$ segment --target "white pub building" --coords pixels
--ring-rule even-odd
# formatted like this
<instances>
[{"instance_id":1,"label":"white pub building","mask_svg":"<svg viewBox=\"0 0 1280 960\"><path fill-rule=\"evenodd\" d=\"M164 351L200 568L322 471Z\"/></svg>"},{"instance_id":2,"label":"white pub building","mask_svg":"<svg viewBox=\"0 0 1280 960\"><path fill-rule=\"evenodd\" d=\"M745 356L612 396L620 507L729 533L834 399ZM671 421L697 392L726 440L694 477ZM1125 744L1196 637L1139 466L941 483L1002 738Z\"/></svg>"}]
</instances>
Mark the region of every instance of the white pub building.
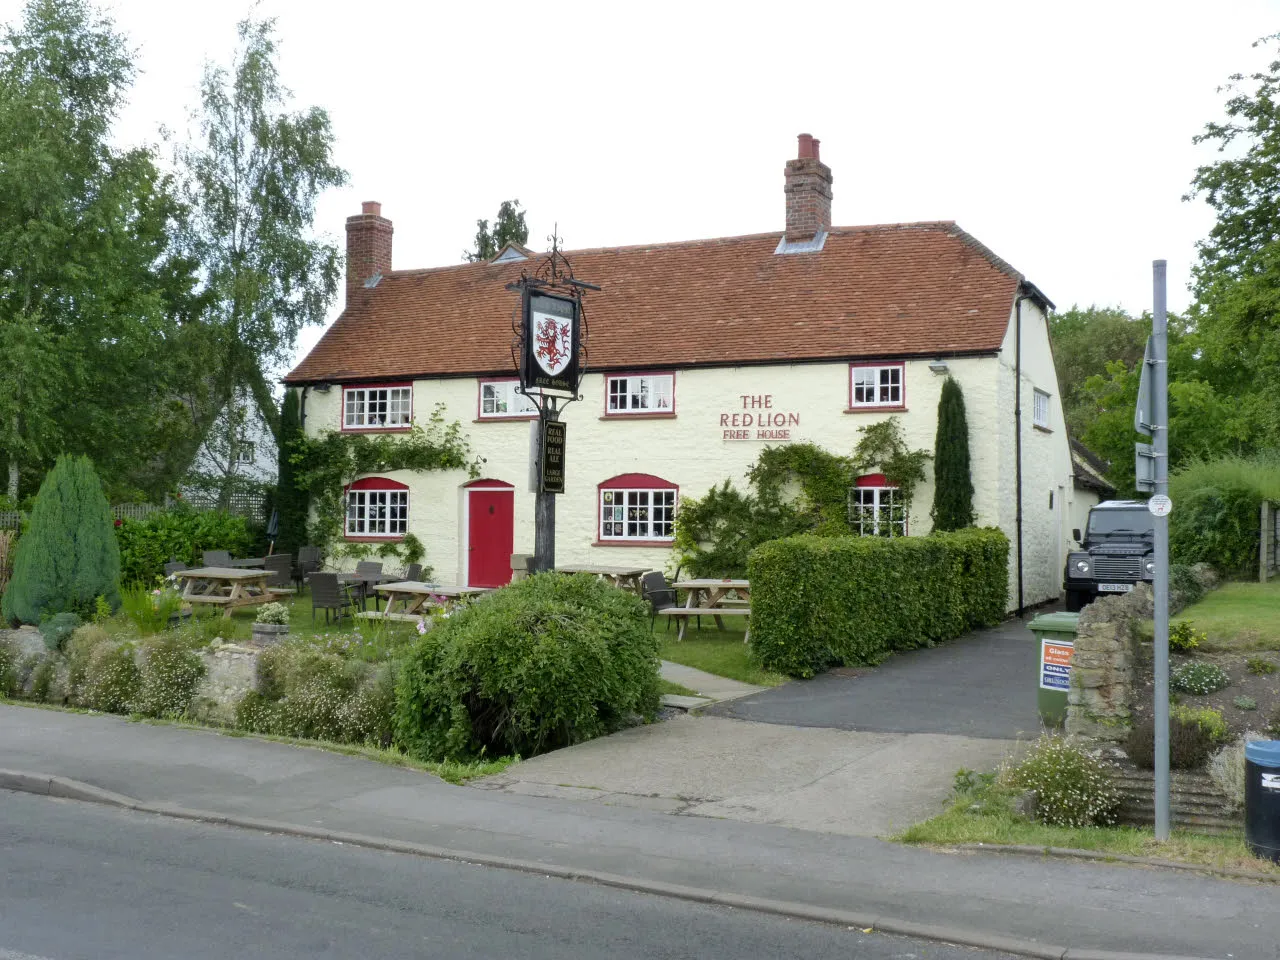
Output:
<instances>
[{"instance_id":1,"label":"white pub building","mask_svg":"<svg viewBox=\"0 0 1280 960\"><path fill-rule=\"evenodd\" d=\"M603 287L586 296L589 358L578 401L567 406L566 488L557 500L556 557L559 562L672 569L673 520L682 495L700 497L727 479L745 490L745 474L766 445L810 441L834 453L851 454L863 425L898 416L910 448L933 449L940 389L947 374L958 380L966 399L977 522L1002 528L1010 539L1010 606L1029 605L1058 596L1070 531L1097 495L1077 482L1048 335L1046 297L1011 266L951 221L840 227L831 224L832 173L819 157L819 141L801 134L797 158L785 167L785 229L757 235L565 252L577 277ZM489 587L509 581L512 553L534 553L534 494L529 490L531 405L516 389L511 322L518 295L505 288L542 258L512 244L490 261L423 269L392 269L392 225L376 203L365 203L361 214L347 219L346 309L285 382L301 392L305 431L402 431L442 403L447 421L460 420L484 466L479 480L459 472L394 471L361 478L348 489L347 538L375 542L416 534L440 580ZM895 491L875 473L854 481L865 525L887 524ZM928 534L932 481L919 485L910 515L893 534Z\"/></svg>"}]
</instances>

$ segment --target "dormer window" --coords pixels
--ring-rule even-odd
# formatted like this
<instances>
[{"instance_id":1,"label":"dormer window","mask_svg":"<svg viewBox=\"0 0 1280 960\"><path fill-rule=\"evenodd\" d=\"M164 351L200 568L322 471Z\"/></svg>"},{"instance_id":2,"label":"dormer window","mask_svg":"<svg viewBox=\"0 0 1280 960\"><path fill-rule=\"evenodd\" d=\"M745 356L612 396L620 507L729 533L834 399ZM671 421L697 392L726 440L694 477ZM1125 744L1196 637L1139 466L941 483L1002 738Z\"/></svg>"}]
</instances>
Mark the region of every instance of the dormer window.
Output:
<instances>
[{"instance_id":1,"label":"dormer window","mask_svg":"<svg viewBox=\"0 0 1280 960\"><path fill-rule=\"evenodd\" d=\"M412 423L412 384L346 387L343 391L343 430L350 431L373 430L408 430Z\"/></svg>"}]
</instances>

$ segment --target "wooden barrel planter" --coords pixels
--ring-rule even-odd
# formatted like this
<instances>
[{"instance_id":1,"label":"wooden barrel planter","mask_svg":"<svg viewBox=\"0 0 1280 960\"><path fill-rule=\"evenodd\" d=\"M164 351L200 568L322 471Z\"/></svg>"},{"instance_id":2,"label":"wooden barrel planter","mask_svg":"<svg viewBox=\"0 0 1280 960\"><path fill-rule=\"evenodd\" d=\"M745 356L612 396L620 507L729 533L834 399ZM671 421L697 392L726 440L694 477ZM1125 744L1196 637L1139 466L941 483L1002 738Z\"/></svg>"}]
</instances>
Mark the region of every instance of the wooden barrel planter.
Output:
<instances>
[{"instance_id":1,"label":"wooden barrel planter","mask_svg":"<svg viewBox=\"0 0 1280 960\"><path fill-rule=\"evenodd\" d=\"M272 646L280 642L280 640L288 634L288 624L269 624L254 622L251 627L252 642L255 646L262 647Z\"/></svg>"}]
</instances>

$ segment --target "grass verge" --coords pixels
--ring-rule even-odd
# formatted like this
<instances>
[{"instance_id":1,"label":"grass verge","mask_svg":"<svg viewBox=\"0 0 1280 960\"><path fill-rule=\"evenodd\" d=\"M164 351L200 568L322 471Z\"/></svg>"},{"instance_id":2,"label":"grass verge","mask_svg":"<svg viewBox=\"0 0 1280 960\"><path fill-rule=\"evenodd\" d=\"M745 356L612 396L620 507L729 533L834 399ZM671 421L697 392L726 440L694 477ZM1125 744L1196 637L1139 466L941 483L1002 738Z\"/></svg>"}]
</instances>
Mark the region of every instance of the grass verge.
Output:
<instances>
[{"instance_id":1,"label":"grass verge","mask_svg":"<svg viewBox=\"0 0 1280 960\"><path fill-rule=\"evenodd\" d=\"M1198 603L1186 609L1175 620L1190 620L1195 628L1207 634L1208 640L1201 644L1200 650L1210 652L1245 652L1255 650L1280 650L1280 579L1265 584L1232 582L1210 592Z\"/></svg>"},{"instance_id":2,"label":"grass verge","mask_svg":"<svg viewBox=\"0 0 1280 960\"><path fill-rule=\"evenodd\" d=\"M1176 861L1223 870L1243 870L1280 881L1280 866L1256 858L1246 848L1242 833L1220 836L1174 831L1168 843L1158 843L1150 829L1131 827L1097 827L1077 828L1055 827L1029 821L1015 813L1010 806L1012 796L995 786L958 791L946 812L908 828L892 839L902 843L946 847L973 843L1065 848Z\"/></svg>"},{"instance_id":3,"label":"grass verge","mask_svg":"<svg viewBox=\"0 0 1280 960\"><path fill-rule=\"evenodd\" d=\"M660 693L680 696L697 697L701 695L698 692L682 685L664 679L660 679Z\"/></svg>"},{"instance_id":4,"label":"grass verge","mask_svg":"<svg viewBox=\"0 0 1280 960\"><path fill-rule=\"evenodd\" d=\"M722 632L716 629L710 618L706 618L706 626L700 630L691 622L683 641L677 641L674 629L663 635L660 656L664 659L723 677L758 686L776 686L786 682L787 677L763 669L752 660L749 646L743 642L744 631L728 628Z\"/></svg>"}]
</instances>

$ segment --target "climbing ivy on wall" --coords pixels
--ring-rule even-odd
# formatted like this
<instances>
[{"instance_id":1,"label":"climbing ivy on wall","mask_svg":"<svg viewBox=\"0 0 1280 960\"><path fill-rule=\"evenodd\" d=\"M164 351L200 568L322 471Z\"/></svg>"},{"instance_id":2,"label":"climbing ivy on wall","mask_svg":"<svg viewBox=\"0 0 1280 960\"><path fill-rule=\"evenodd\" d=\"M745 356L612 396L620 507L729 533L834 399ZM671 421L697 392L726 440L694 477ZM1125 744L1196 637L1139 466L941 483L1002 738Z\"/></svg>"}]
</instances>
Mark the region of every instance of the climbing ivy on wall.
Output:
<instances>
[{"instance_id":1,"label":"climbing ivy on wall","mask_svg":"<svg viewBox=\"0 0 1280 960\"><path fill-rule=\"evenodd\" d=\"M901 498L908 506L916 484L924 478L928 451L907 449L896 417L861 429L862 435L852 456L841 456L808 442L765 448L747 474L749 491L738 491L728 479L701 498L683 497L676 515L674 546L683 571L695 576L746 576L747 556L760 543L806 532L831 537L854 533L848 522L848 492L856 476L873 470L884 474L889 483L899 486Z\"/></svg>"},{"instance_id":2,"label":"climbing ivy on wall","mask_svg":"<svg viewBox=\"0 0 1280 960\"><path fill-rule=\"evenodd\" d=\"M473 454L470 441L457 421L445 423L443 403L436 405L424 426L416 423L406 434L346 433L332 430L296 442L297 485L309 493L313 510L309 531L311 543L321 548L327 558L363 557L375 552L384 557L395 556L407 563L418 562L423 556L421 541L409 534L401 542L375 545L345 541L345 488L362 476L400 470L426 471L439 470L465 470L472 479L479 477L483 459Z\"/></svg>"}]
</instances>

